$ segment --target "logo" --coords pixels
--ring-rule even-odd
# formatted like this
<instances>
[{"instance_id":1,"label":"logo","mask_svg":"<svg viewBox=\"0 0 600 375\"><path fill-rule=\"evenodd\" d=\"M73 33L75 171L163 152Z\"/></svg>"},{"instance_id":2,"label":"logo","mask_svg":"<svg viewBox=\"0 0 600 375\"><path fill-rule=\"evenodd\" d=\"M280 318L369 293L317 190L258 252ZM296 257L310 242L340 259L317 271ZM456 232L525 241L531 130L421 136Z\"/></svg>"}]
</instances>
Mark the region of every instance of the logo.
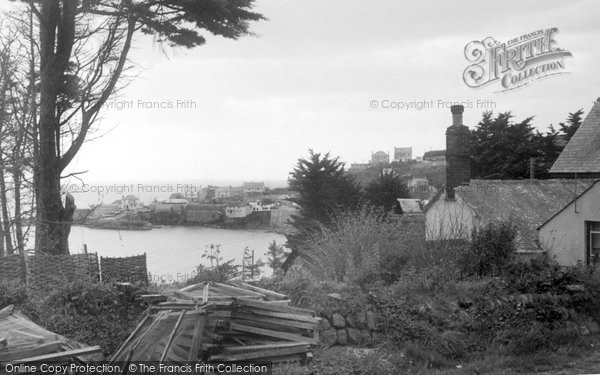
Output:
<instances>
[{"instance_id":1,"label":"logo","mask_svg":"<svg viewBox=\"0 0 600 375\"><path fill-rule=\"evenodd\" d=\"M512 39L506 42L502 43L489 36L481 41L473 41L465 46L464 55L471 64L464 70L463 79L466 85L473 88L477 88L497 82L502 86L501 92L515 89L527 85L536 80L555 75L566 74L564 58L572 56L571 52L558 47L554 37L558 32L557 27L544 30L538 30Z\"/></svg>"}]
</instances>

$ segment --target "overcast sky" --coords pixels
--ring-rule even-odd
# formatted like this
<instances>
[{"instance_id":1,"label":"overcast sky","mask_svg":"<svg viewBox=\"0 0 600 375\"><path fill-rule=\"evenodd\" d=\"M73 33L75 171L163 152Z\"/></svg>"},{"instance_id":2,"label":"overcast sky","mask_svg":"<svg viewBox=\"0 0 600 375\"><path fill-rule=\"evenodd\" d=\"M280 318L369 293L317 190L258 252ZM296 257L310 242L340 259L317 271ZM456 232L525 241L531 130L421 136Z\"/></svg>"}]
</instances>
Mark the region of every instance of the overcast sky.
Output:
<instances>
[{"instance_id":1,"label":"overcast sky","mask_svg":"<svg viewBox=\"0 0 600 375\"><path fill-rule=\"evenodd\" d=\"M592 0L487 2L477 1L319 0L256 0L256 9L270 20L254 24L252 28L259 36L234 41L211 37L205 46L192 50L170 51L168 58L147 38L138 38L130 58L137 63L139 76L116 100L174 103L181 99L196 102L197 109L106 109L96 135L104 136L86 144L71 166L75 170L90 170L84 178L89 181L188 180L285 180L298 157L305 156L309 148L338 156L347 163L368 161L372 151L383 150L392 153L394 147L412 146L415 157L428 150L445 148L444 131L451 121L450 109L437 105L439 101L493 101L496 112L512 110L517 120L535 115L534 124L541 129L564 120L568 114L582 108L587 112L600 94L600 26L597 21L600 2ZM501 93L499 84L477 89L467 88L461 76L469 64L463 55L466 43L490 36L505 41L533 31L553 27L560 31L555 38L559 47L571 51L574 56L565 60L567 74L534 82L523 89ZM419 111L370 108L372 101L435 101L435 107ZM465 125L474 127L485 108L466 108Z\"/></svg>"}]
</instances>

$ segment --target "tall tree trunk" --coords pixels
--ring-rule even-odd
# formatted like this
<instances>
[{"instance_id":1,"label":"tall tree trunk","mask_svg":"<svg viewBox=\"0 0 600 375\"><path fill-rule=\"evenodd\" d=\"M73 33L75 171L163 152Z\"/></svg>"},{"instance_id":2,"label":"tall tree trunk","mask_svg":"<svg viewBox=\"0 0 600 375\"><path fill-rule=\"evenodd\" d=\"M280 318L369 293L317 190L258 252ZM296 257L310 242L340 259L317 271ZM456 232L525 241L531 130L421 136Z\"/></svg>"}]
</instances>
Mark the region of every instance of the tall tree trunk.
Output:
<instances>
[{"instance_id":1,"label":"tall tree trunk","mask_svg":"<svg viewBox=\"0 0 600 375\"><path fill-rule=\"evenodd\" d=\"M0 163L0 202L2 214L2 219L3 223L2 228L6 246L5 249L7 254L9 255L13 254L14 250L12 245L11 230L11 221L8 214L8 207L6 185L4 173L4 169L2 163Z\"/></svg>"},{"instance_id":2,"label":"tall tree trunk","mask_svg":"<svg viewBox=\"0 0 600 375\"><path fill-rule=\"evenodd\" d=\"M56 105L59 93L58 89L63 81L72 50L75 19L76 0L46 0L41 3L40 20L40 101L39 137L39 154L36 158L36 166L34 171L36 185L35 189L36 197L36 250L51 254L68 254L68 236L74 210L74 207L64 207L61 200L60 173L60 146L57 142L60 138L60 129ZM72 198L66 202L74 203Z\"/></svg>"},{"instance_id":3,"label":"tall tree trunk","mask_svg":"<svg viewBox=\"0 0 600 375\"><path fill-rule=\"evenodd\" d=\"M22 253L24 252L24 243L23 228L21 206L21 184L20 166L13 169L14 196L14 222L16 242L17 248L16 247L17 252Z\"/></svg>"}]
</instances>

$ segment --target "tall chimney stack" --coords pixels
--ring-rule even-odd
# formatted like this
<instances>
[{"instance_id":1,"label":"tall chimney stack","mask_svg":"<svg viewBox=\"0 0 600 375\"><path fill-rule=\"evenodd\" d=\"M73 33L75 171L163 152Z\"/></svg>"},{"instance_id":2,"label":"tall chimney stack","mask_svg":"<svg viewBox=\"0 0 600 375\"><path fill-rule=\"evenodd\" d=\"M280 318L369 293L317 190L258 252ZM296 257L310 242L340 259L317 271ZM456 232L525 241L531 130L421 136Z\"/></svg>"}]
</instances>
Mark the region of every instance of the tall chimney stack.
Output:
<instances>
[{"instance_id":1,"label":"tall chimney stack","mask_svg":"<svg viewBox=\"0 0 600 375\"><path fill-rule=\"evenodd\" d=\"M463 117L464 107L461 105L451 105L452 121L452 125L447 128L446 135L446 199L455 199L455 187L462 185L469 185L471 176L470 159L471 152L470 147L471 135L469 129L463 123Z\"/></svg>"}]
</instances>

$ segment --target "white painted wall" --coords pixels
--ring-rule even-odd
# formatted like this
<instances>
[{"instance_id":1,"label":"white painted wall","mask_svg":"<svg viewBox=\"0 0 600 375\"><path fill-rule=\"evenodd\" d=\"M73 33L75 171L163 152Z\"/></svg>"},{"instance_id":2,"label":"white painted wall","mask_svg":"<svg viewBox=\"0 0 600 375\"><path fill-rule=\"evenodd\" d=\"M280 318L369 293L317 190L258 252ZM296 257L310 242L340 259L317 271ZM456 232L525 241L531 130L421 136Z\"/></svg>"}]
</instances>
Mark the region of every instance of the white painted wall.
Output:
<instances>
[{"instance_id":1,"label":"white painted wall","mask_svg":"<svg viewBox=\"0 0 600 375\"><path fill-rule=\"evenodd\" d=\"M585 247L586 241L585 242L586 230L585 221L600 221L600 183L597 183L583 195L577 199L576 204L572 203L565 209L539 229L539 238L541 246L556 258L559 263L566 266L576 264L578 261L585 262L586 251Z\"/></svg>"}]
</instances>

